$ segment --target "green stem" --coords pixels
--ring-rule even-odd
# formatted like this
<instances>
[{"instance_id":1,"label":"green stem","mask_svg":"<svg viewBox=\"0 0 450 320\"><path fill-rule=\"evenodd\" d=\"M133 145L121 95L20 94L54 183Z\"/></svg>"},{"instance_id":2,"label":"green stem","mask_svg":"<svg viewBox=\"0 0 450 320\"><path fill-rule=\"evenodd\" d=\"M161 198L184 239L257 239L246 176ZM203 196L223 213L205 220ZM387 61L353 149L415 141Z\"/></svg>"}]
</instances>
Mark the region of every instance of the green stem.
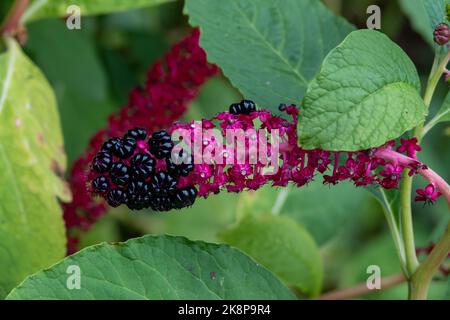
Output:
<instances>
[{"instance_id":1,"label":"green stem","mask_svg":"<svg viewBox=\"0 0 450 320\"><path fill-rule=\"evenodd\" d=\"M419 267L419 263L416 255L414 237L412 215L411 205L412 179L408 174L409 170L404 170L403 175L403 180L400 191L401 193L401 229L405 250L406 266L409 291L409 299L415 299L417 290L416 287L419 286L423 290L427 291L428 285L417 284L423 279L419 276L419 280L414 281L413 278L416 271ZM439 59L439 55L436 54L424 94L423 100L427 109L429 109L436 87L450 59L450 52L441 60ZM414 135L417 139L419 143L423 137L423 129L424 125L423 123L414 129Z\"/></svg>"},{"instance_id":2,"label":"green stem","mask_svg":"<svg viewBox=\"0 0 450 320\"><path fill-rule=\"evenodd\" d=\"M422 263L414 274L410 282L410 289L409 291L410 299L419 300L423 300L427 299L427 295L429 286L433 277L440 265L446 258L450 249L450 222L447 226L446 231L443 236L435 246L431 253L428 256Z\"/></svg>"},{"instance_id":3,"label":"green stem","mask_svg":"<svg viewBox=\"0 0 450 320\"><path fill-rule=\"evenodd\" d=\"M429 108L437 85L450 60L450 50L445 57L439 62L439 56L436 54L427 84L423 99L427 109ZM423 137L426 132L424 132L424 123L416 127L414 131L414 135L418 140L419 144Z\"/></svg>"},{"instance_id":4,"label":"green stem","mask_svg":"<svg viewBox=\"0 0 450 320\"><path fill-rule=\"evenodd\" d=\"M0 28L0 33L5 35L9 35L13 34L17 32L20 26L20 20L27 7L29 3L29 0L16 0L10 10L1 27Z\"/></svg>"},{"instance_id":5,"label":"green stem","mask_svg":"<svg viewBox=\"0 0 450 320\"><path fill-rule=\"evenodd\" d=\"M409 170L404 170L403 175L402 183L400 191L401 193L400 197L401 205L401 216L400 214L401 228L402 236L405 250L406 268L406 276L409 280L415 271L419 264L416 254L415 247L413 226L411 204L412 178L408 174Z\"/></svg>"},{"instance_id":6,"label":"green stem","mask_svg":"<svg viewBox=\"0 0 450 320\"><path fill-rule=\"evenodd\" d=\"M380 187L380 192L382 196L385 206L383 206L383 210L388 226L396 248L397 253L403 273L406 277L407 273L406 266L405 251L402 240L392 208L387 198L384 190Z\"/></svg>"}]
</instances>

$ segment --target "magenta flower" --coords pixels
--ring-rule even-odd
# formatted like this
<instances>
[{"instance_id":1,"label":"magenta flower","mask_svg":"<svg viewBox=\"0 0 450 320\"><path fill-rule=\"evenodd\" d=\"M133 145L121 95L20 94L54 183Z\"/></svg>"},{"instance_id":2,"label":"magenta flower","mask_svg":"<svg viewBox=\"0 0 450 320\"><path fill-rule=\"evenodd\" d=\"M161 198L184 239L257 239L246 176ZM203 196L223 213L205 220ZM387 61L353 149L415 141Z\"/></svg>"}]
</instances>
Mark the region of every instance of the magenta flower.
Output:
<instances>
[{"instance_id":1,"label":"magenta flower","mask_svg":"<svg viewBox=\"0 0 450 320\"><path fill-rule=\"evenodd\" d=\"M442 193L438 191L437 190L436 186L432 183L427 185L424 189L417 189L416 192L418 194L415 198L415 201L423 201L425 205L426 204L433 204L439 197Z\"/></svg>"},{"instance_id":2,"label":"magenta flower","mask_svg":"<svg viewBox=\"0 0 450 320\"><path fill-rule=\"evenodd\" d=\"M417 144L418 142L416 138L408 139L402 139L404 138L400 139L401 144L397 149L398 152L402 153L406 152L407 155L412 158L416 159L416 151L420 151L423 149Z\"/></svg>"}]
</instances>

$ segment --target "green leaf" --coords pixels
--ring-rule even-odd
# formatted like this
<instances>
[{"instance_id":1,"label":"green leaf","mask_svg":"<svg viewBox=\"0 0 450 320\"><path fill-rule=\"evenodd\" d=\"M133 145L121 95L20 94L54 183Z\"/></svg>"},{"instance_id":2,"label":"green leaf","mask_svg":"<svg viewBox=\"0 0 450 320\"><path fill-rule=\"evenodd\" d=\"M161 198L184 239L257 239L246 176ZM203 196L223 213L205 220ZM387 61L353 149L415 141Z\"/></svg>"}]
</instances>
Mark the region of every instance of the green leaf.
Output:
<instances>
[{"instance_id":1,"label":"green leaf","mask_svg":"<svg viewBox=\"0 0 450 320\"><path fill-rule=\"evenodd\" d=\"M413 63L401 48L380 32L371 30L360 30L353 32L325 58L321 71L308 89L304 102L299 129L300 142L305 149L321 148L327 150L355 151L380 146L390 139L394 139L423 122L426 114L426 108L420 96L420 81Z\"/></svg>"},{"instance_id":2,"label":"green leaf","mask_svg":"<svg viewBox=\"0 0 450 320\"><path fill-rule=\"evenodd\" d=\"M309 296L315 296L320 292L323 275L323 269L322 262L319 250L313 239L305 229L290 218L277 215L265 214L261 215L251 215L245 216L238 225L229 230L224 231L221 235L222 239L229 244L242 250L280 277L288 285L294 286Z\"/></svg>"},{"instance_id":3,"label":"green leaf","mask_svg":"<svg viewBox=\"0 0 450 320\"><path fill-rule=\"evenodd\" d=\"M62 21L56 20L45 20L35 23L29 30L29 39L25 49L39 66L49 80L55 90L58 101L67 153L70 163L84 151L90 138L94 135L96 131L106 124L107 117L114 109L110 100L110 94L107 76L101 61L96 51L94 40L90 38L85 29L75 32L67 29Z\"/></svg>"},{"instance_id":4,"label":"green leaf","mask_svg":"<svg viewBox=\"0 0 450 320\"><path fill-rule=\"evenodd\" d=\"M33 20L52 17L63 17L69 14L68 9L71 5L76 5L80 7L82 15L104 14L109 13L134 9L137 9L169 2L174 0L132 0L134 1L126 0L79 0L75 1L69 0L33 0L22 17L22 23L26 23Z\"/></svg>"},{"instance_id":5,"label":"green leaf","mask_svg":"<svg viewBox=\"0 0 450 320\"><path fill-rule=\"evenodd\" d=\"M433 36L433 31L438 24L447 21L445 8L446 2L449 3L449 0L400 0L400 4L403 10L409 17L413 28L432 46L439 47L438 45L434 43Z\"/></svg>"},{"instance_id":6,"label":"green leaf","mask_svg":"<svg viewBox=\"0 0 450 320\"><path fill-rule=\"evenodd\" d=\"M252 99L263 106L275 108L281 103L294 103L299 104L309 83L315 76L325 55L343 39L354 28L342 18L334 16L319 0L277 0L273 1L261 0L248 1L240 0L225 1L221 0L186 0L185 10L189 15L190 24L201 28L201 44L208 54L208 59L220 66L224 73L246 98Z\"/></svg>"},{"instance_id":7,"label":"green leaf","mask_svg":"<svg viewBox=\"0 0 450 320\"><path fill-rule=\"evenodd\" d=\"M8 296L9 299L171 299L294 299L293 294L267 270L239 251L226 245L216 245L199 241L195 242L182 237L162 236L145 236L114 245L102 244L87 248L48 269L31 276ZM66 283L68 279L67 268L73 265L79 266L81 273L80 290L68 290Z\"/></svg>"},{"instance_id":8,"label":"green leaf","mask_svg":"<svg viewBox=\"0 0 450 320\"><path fill-rule=\"evenodd\" d=\"M28 275L54 263L65 256L65 233L61 210L57 199L70 200L70 192L60 177L64 172L66 165L63 142L55 98L51 88L38 68L24 55L19 46L13 39L7 39L8 51L0 55L0 170L1 174L0 193L0 297L4 297L8 292Z\"/></svg>"},{"instance_id":9,"label":"green leaf","mask_svg":"<svg viewBox=\"0 0 450 320\"><path fill-rule=\"evenodd\" d=\"M300 188L285 188L278 190L270 186L264 187L253 193L243 193L239 201L237 214L241 217L250 213L270 213L279 214L292 218L298 223L306 227L318 244L323 245L343 232L349 233L350 228L363 228L364 223L368 222L369 216L365 205L370 203L370 197L366 191L362 189L357 189L349 183L344 183L336 185L331 188L325 185L324 186L320 179Z\"/></svg>"},{"instance_id":10,"label":"green leaf","mask_svg":"<svg viewBox=\"0 0 450 320\"><path fill-rule=\"evenodd\" d=\"M448 92L441 107L434 117L426 124L424 128L423 135L424 135L430 130L438 123L450 121L450 92Z\"/></svg>"}]
</instances>

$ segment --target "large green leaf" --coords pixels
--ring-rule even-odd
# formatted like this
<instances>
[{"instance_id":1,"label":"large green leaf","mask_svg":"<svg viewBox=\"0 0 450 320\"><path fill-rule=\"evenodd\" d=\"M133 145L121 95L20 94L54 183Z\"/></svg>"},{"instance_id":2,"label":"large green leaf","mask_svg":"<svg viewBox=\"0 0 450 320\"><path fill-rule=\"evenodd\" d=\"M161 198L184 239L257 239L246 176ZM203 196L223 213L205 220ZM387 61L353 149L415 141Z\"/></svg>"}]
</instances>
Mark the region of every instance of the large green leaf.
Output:
<instances>
[{"instance_id":1,"label":"large green leaf","mask_svg":"<svg viewBox=\"0 0 450 320\"><path fill-rule=\"evenodd\" d=\"M8 299L293 299L293 295L285 286L266 269L249 258L241 252L226 245L216 245L198 241L194 242L181 237L161 236L147 236L114 245L102 244L87 248L68 258L50 268L30 277L9 295ZM81 273L81 285L79 290L68 290L66 283L68 279L67 268L73 265L79 266Z\"/></svg>"},{"instance_id":2,"label":"large green leaf","mask_svg":"<svg viewBox=\"0 0 450 320\"><path fill-rule=\"evenodd\" d=\"M0 55L0 218L0 297L4 297L9 291L27 276L61 259L65 253L65 233L61 210L57 198L68 200L71 196L67 188L59 176L63 174L66 164L63 142L55 98L51 88L38 68L24 55L16 42L7 38L8 51Z\"/></svg>"},{"instance_id":3,"label":"large green leaf","mask_svg":"<svg viewBox=\"0 0 450 320\"><path fill-rule=\"evenodd\" d=\"M447 21L445 7L446 3L450 3L448 0L400 0L400 4L404 12L409 16L412 26L430 45L434 46L433 35L434 28L440 23Z\"/></svg>"},{"instance_id":4,"label":"large green leaf","mask_svg":"<svg viewBox=\"0 0 450 320\"><path fill-rule=\"evenodd\" d=\"M132 0L134 1L126 0L79 0L75 1L69 0L33 0L24 14L22 18L22 22L25 23L32 20L51 17L63 17L68 14L67 10L72 5L76 5L80 7L82 15L102 14L127 10L136 9L168 2L173 1L174 0Z\"/></svg>"},{"instance_id":5,"label":"large green leaf","mask_svg":"<svg viewBox=\"0 0 450 320\"><path fill-rule=\"evenodd\" d=\"M315 76L325 55L345 37L354 28L343 19L335 16L318 0L277 0L273 1L261 0L248 1L242 0L187 0L185 9L189 16L190 23L201 28L201 44L208 54L208 59L220 66L224 73L245 97L255 100L259 104L269 107L276 107L282 102L299 104L311 79Z\"/></svg>"},{"instance_id":6,"label":"large green leaf","mask_svg":"<svg viewBox=\"0 0 450 320\"><path fill-rule=\"evenodd\" d=\"M301 113L300 142L307 149L320 148L328 150L341 150L350 151L366 149L381 145L387 141L398 137L408 130L423 122L426 114L426 108L420 96L420 81L413 63L401 48L380 32L372 30L360 30L353 32L325 58L321 71L309 87L304 102L304 108Z\"/></svg>"},{"instance_id":7,"label":"large green leaf","mask_svg":"<svg viewBox=\"0 0 450 320\"><path fill-rule=\"evenodd\" d=\"M247 215L241 220L237 226L225 231L221 234L221 238L226 242L242 250L280 277L287 284L296 287L305 294L311 296L315 296L320 292L323 275L323 271L322 262L319 250L313 239L305 229L290 218L277 215L267 214L261 215Z\"/></svg>"}]
</instances>

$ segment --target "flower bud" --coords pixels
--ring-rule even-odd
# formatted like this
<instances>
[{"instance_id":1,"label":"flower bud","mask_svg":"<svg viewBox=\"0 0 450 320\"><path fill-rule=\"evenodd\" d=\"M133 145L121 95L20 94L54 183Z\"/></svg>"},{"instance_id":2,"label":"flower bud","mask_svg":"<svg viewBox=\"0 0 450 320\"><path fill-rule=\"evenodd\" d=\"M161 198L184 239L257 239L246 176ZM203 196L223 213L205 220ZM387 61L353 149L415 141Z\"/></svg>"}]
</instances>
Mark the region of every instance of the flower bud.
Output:
<instances>
[{"instance_id":1,"label":"flower bud","mask_svg":"<svg viewBox=\"0 0 450 320\"><path fill-rule=\"evenodd\" d=\"M450 39L450 27L448 24L444 23L439 23L441 24L437 25L434 31L434 41L439 45L444 45L448 43Z\"/></svg>"}]
</instances>

